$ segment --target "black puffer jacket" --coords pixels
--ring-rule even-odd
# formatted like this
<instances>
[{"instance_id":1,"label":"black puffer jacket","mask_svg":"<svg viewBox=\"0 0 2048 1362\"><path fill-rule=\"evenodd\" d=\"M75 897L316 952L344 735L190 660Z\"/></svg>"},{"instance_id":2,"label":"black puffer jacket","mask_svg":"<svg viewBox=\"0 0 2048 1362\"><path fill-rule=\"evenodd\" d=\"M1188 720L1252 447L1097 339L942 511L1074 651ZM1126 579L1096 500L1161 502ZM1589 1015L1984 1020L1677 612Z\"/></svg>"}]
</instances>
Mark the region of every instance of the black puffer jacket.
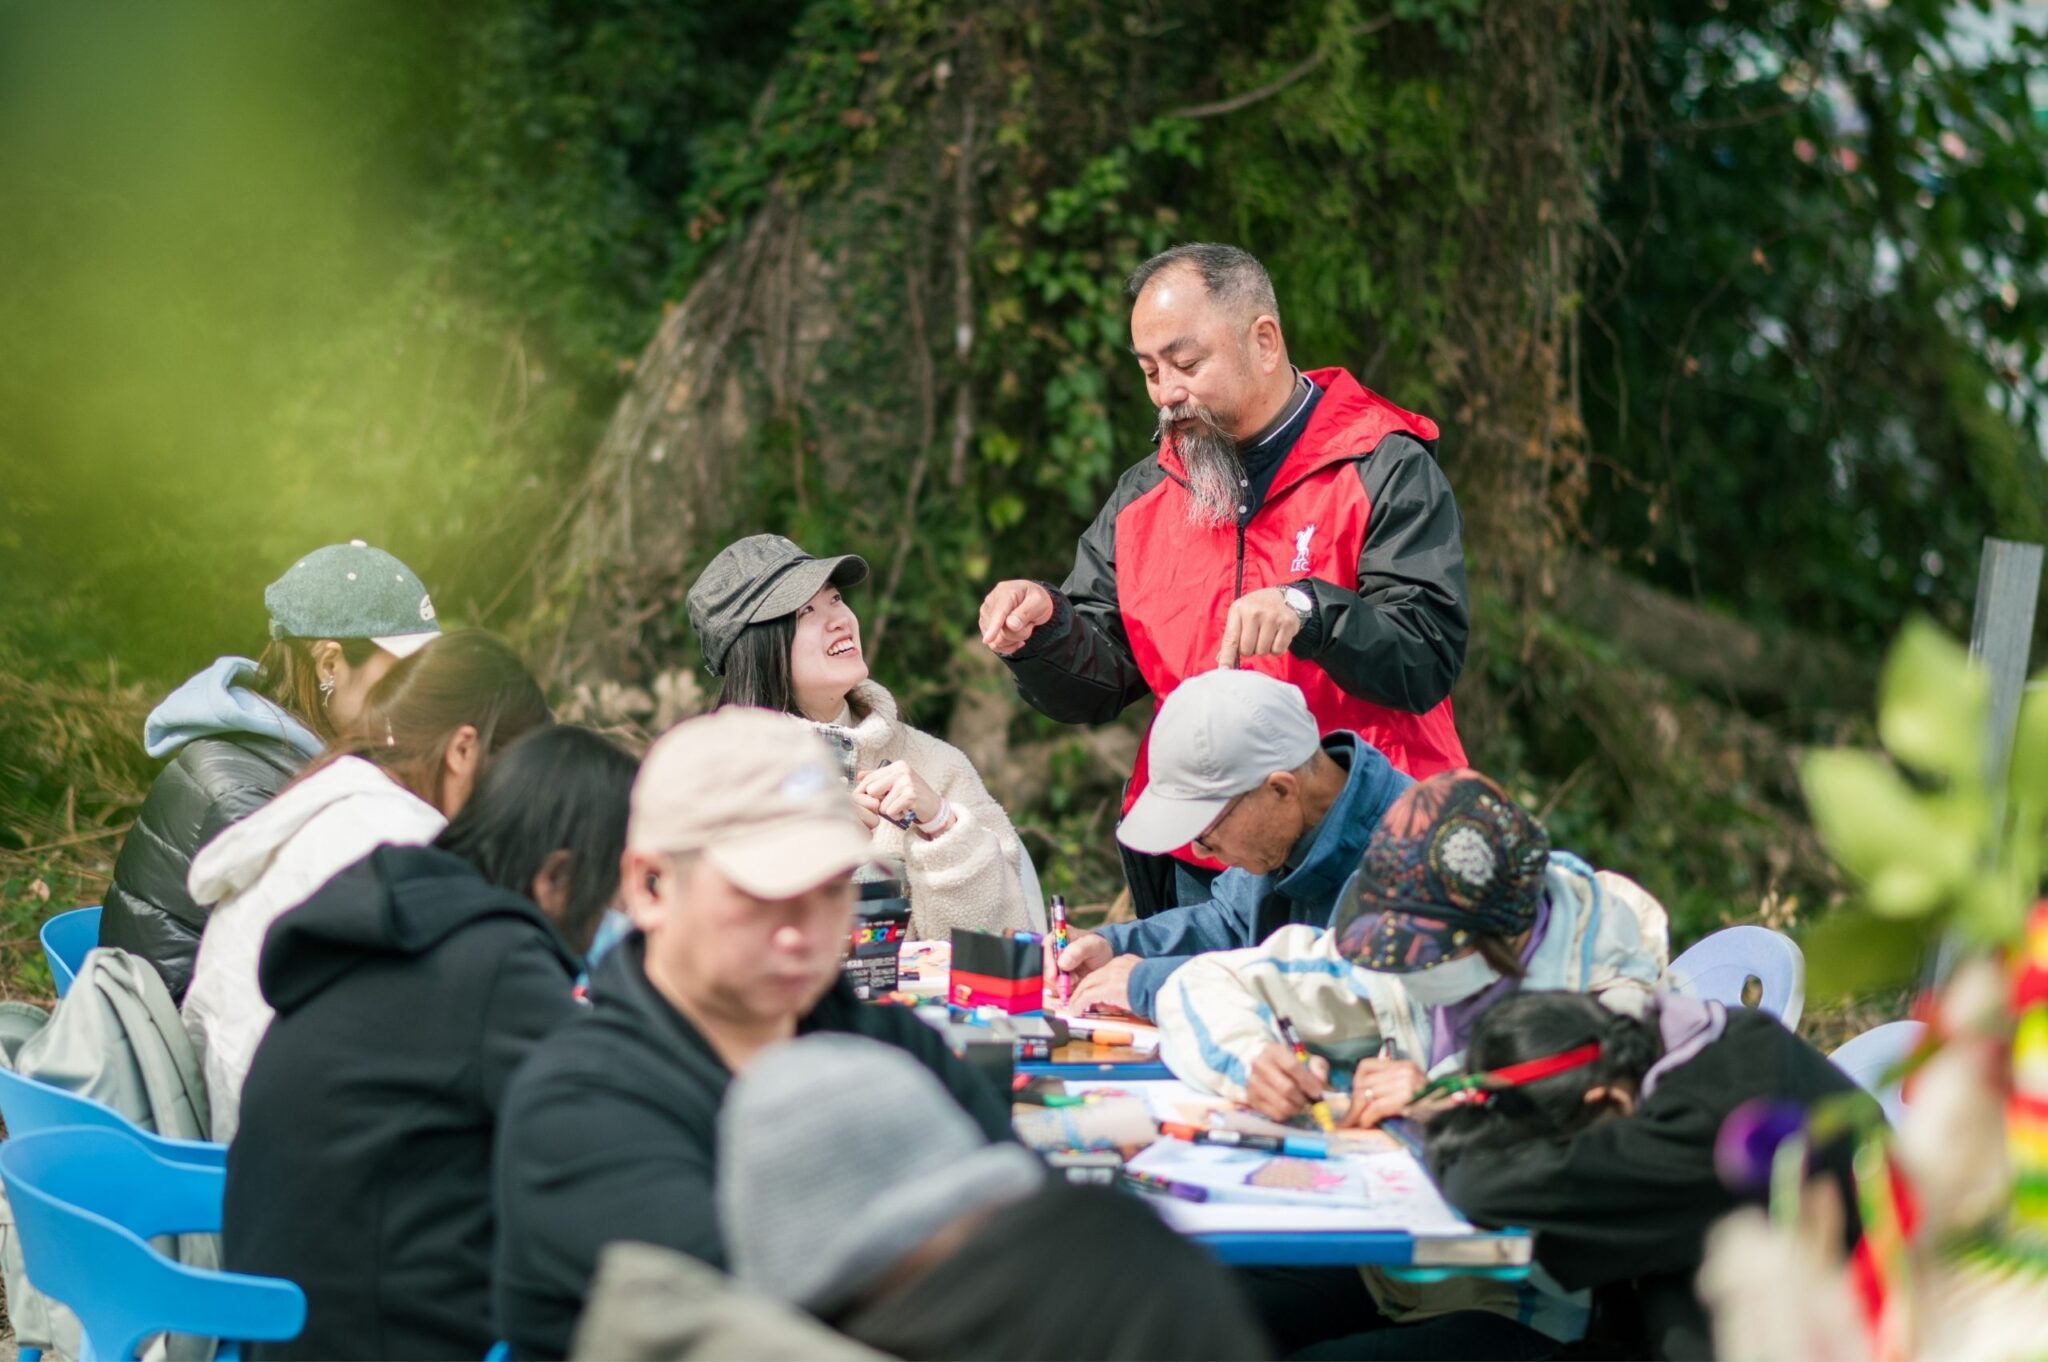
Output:
<instances>
[{"instance_id":1,"label":"black puffer jacket","mask_svg":"<svg viewBox=\"0 0 2048 1362\"><path fill-rule=\"evenodd\" d=\"M309 759L285 741L263 735L236 733L198 738L184 746L155 781L120 852L103 907L99 944L123 948L152 962L175 1000L183 1001L207 913L192 901L185 885L192 858L200 848L227 827L266 805Z\"/></svg>"}]
</instances>

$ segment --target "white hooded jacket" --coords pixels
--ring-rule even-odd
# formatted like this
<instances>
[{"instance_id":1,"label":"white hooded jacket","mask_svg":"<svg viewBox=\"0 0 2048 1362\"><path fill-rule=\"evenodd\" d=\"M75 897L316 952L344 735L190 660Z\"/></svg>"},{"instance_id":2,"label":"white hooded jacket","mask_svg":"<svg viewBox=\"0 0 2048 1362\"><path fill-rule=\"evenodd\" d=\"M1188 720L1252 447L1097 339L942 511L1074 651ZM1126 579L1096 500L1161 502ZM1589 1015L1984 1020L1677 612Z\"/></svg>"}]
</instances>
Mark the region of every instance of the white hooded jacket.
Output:
<instances>
[{"instance_id":1,"label":"white hooded jacket","mask_svg":"<svg viewBox=\"0 0 2048 1362\"><path fill-rule=\"evenodd\" d=\"M366 760L345 756L285 791L263 809L224 832L194 857L187 887L196 903L212 908L195 960L192 982L180 1012L200 1056L211 1105L213 1139L230 1142L238 1126L240 1091L254 1053L273 1016L258 985L257 965L271 923L380 844L428 844L446 824L442 814Z\"/></svg>"}]
</instances>

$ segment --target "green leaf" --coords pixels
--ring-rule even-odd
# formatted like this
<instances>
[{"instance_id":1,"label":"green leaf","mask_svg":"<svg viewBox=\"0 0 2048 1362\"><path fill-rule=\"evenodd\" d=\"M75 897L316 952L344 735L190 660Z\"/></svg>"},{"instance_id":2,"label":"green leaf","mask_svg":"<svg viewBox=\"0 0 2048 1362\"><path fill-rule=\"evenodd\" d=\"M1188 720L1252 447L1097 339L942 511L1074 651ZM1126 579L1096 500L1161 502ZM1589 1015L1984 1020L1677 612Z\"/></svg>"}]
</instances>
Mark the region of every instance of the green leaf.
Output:
<instances>
[{"instance_id":1,"label":"green leaf","mask_svg":"<svg viewBox=\"0 0 2048 1362\"><path fill-rule=\"evenodd\" d=\"M1958 896L1955 920L1957 926L1969 939L1986 944L2005 944L2017 939L2025 917L2027 896L2008 873L1986 872L1969 877Z\"/></svg>"},{"instance_id":2,"label":"green leaf","mask_svg":"<svg viewBox=\"0 0 2048 1362\"><path fill-rule=\"evenodd\" d=\"M1845 870L1872 888L1871 909L1895 917L1930 912L1968 874L1982 839L1959 801L1920 794L1911 788L1895 767L1878 754L1854 749L1809 752L1801 762L1801 775L1816 828L1825 846Z\"/></svg>"},{"instance_id":3,"label":"green leaf","mask_svg":"<svg viewBox=\"0 0 2048 1362\"><path fill-rule=\"evenodd\" d=\"M2044 671L2033 680L2022 698L2009 771L2009 788L2015 801L2036 810L2048 810L2048 671Z\"/></svg>"},{"instance_id":4,"label":"green leaf","mask_svg":"<svg viewBox=\"0 0 2048 1362\"><path fill-rule=\"evenodd\" d=\"M1923 967L1935 937L1929 922L1880 919L1854 910L1842 910L1817 920L1799 935L1807 966L1806 991L1809 1006L1834 1002L1843 998L1913 984Z\"/></svg>"},{"instance_id":5,"label":"green leaf","mask_svg":"<svg viewBox=\"0 0 2048 1362\"><path fill-rule=\"evenodd\" d=\"M1971 662L1964 649L1923 616L1910 619L1888 656L1880 686L1878 732L1886 748L1907 767L1957 780L1981 778L1988 711L1988 687L1983 672Z\"/></svg>"}]
</instances>

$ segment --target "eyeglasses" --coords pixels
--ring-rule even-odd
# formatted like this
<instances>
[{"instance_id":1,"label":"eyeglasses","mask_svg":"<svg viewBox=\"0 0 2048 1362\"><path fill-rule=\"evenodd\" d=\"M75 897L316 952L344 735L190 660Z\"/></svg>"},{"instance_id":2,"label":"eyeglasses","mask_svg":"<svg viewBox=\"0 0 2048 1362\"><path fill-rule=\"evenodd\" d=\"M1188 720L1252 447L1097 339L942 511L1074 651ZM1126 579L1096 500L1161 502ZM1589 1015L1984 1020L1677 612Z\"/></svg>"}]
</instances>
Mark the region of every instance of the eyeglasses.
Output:
<instances>
[{"instance_id":1,"label":"eyeglasses","mask_svg":"<svg viewBox=\"0 0 2048 1362\"><path fill-rule=\"evenodd\" d=\"M1240 803L1255 791L1245 791L1227 801L1216 817L1189 845L1205 856L1216 859L1214 847L1210 840L1230 817Z\"/></svg>"}]
</instances>

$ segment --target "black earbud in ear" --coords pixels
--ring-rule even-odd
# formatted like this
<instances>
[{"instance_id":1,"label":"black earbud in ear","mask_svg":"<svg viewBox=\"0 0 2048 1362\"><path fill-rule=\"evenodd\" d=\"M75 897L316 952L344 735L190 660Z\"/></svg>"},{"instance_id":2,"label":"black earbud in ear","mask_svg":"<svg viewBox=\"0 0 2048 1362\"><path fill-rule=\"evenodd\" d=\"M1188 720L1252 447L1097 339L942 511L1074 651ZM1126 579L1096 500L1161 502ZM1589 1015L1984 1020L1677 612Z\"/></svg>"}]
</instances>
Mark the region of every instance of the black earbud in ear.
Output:
<instances>
[{"instance_id":1,"label":"black earbud in ear","mask_svg":"<svg viewBox=\"0 0 2048 1362\"><path fill-rule=\"evenodd\" d=\"M647 893L654 896L658 891L658 876L656 872L648 872L645 883Z\"/></svg>"}]
</instances>

